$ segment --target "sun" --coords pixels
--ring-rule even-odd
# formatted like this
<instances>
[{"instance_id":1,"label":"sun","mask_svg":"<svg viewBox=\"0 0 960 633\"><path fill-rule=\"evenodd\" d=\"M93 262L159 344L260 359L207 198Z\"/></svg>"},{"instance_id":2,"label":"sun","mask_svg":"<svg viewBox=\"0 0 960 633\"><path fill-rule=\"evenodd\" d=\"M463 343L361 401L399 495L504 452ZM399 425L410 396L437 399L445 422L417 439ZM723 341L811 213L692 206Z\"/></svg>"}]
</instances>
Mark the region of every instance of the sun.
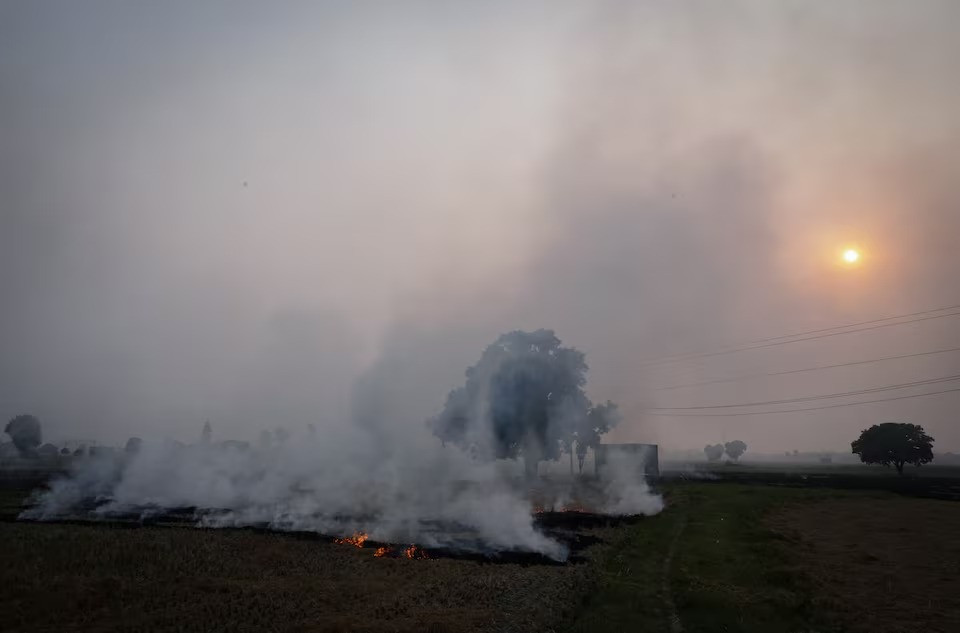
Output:
<instances>
[{"instance_id":1,"label":"sun","mask_svg":"<svg viewBox=\"0 0 960 633\"><path fill-rule=\"evenodd\" d=\"M855 249L851 248L844 251L842 256L844 260L848 263L852 264L857 262L860 258L860 253Z\"/></svg>"}]
</instances>

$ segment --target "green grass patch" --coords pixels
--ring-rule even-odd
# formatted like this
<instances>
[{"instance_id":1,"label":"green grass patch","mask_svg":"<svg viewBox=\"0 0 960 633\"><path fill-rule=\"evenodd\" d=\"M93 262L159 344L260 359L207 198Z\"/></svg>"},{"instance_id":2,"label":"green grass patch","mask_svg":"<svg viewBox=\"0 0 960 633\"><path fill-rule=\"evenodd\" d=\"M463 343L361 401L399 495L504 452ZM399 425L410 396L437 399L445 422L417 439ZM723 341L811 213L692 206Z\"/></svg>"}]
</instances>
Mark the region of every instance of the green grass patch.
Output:
<instances>
[{"instance_id":1,"label":"green grass patch","mask_svg":"<svg viewBox=\"0 0 960 633\"><path fill-rule=\"evenodd\" d=\"M838 630L818 603L814 585L795 564L800 553L792 542L765 526L764 515L785 505L835 497L865 497L863 492L754 486L720 483L672 484L667 490L668 510L628 529L599 558L594 574L596 587L569 630L574 631L648 631L793 633ZM865 493L868 497L884 493Z\"/></svg>"}]
</instances>

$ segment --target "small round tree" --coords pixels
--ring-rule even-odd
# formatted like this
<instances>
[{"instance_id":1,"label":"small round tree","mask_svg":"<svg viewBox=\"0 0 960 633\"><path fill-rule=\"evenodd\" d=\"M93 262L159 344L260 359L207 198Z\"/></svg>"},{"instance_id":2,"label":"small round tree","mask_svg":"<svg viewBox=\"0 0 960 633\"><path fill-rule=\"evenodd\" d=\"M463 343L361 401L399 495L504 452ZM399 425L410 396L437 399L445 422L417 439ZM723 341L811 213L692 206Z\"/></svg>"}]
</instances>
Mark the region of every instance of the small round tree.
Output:
<instances>
[{"instance_id":1,"label":"small round tree","mask_svg":"<svg viewBox=\"0 0 960 633\"><path fill-rule=\"evenodd\" d=\"M721 459L724 453L724 446L720 444L714 445L708 445L703 448L706 457L709 462L713 462L717 461Z\"/></svg>"},{"instance_id":2,"label":"small round tree","mask_svg":"<svg viewBox=\"0 0 960 633\"><path fill-rule=\"evenodd\" d=\"M11 438L20 455L24 457L34 456L42 441L42 436L40 422L35 416L27 414L23 414L15 417L10 420L5 427L5 431Z\"/></svg>"},{"instance_id":3,"label":"small round tree","mask_svg":"<svg viewBox=\"0 0 960 633\"><path fill-rule=\"evenodd\" d=\"M852 453L858 454L863 463L871 464L894 465L898 473L902 475L904 464L913 464L918 467L933 460L932 447L934 439L926 434L922 426L908 423L883 423L864 430L858 439L851 443Z\"/></svg>"},{"instance_id":4,"label":"small round tree","mask_svg":"<svg viewBox=\"0 0 960 633\"><path fill-rule=\"evenodd\" d=\"M735 440L730 442L725 443L723 447L726 453L732 460L736 461L747 451L747 444L744 442L739 440Z\"/></svg>"}]
</instances>

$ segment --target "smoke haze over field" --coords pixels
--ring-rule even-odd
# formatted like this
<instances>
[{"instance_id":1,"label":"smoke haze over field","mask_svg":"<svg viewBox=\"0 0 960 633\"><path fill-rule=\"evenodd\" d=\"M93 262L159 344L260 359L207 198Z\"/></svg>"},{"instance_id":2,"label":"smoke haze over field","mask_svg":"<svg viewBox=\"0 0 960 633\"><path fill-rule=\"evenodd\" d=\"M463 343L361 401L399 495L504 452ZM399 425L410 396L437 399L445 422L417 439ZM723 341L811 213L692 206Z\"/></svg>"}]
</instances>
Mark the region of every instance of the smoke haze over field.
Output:
<instances>
[{"instance_id":1,"label":"smoke haze over field","mask_svg":"<svg viewBox=\"0 0 960 633\"><path fill-rule=\"evenodd\" d=\"M21 518L48 519L71 517L90 519L137 515L145 519L172 509L195 508L192 517L202 527L268 526L273 529L302 531L344 536L361 532L379 541L482 551L510 549L537 552L558 560L567 559L567 549L535 528L529 500L492 463L480 464L455 451L445 451L436 446L417 449L401 441L386 452L361 429L320 441L315 437L296 436L289 442L249 450L200 444L184 447L170 443L149 445L123 462L107 457L80 463L70 477L58 479L36 497L36 506L22 513ZM659 496L650 495L645 485L621 479L632 496L630 505L621 509L616 496L609 509L617 514L634 513L655 514L663 507ZM92 500L100 501L95 509L90 509Z\"/></svg>"},{"instance_id":2,"label":"smoke haze over field","mask_svg":"<svg viewBox=\"0 0 960 633\"><path fill-rule=\"evenodd\" d=\"M591 399L617 401L626 416L611 438L682 448L741 437L756 451L841 449L869 424L891 420L922 424L943 451L960 447L957 394L775 416L712 418L651 416L647 408L769 400L858 389L960 373L960 354L669 391L658 386L957 346L957 317L655 368L646 360L748 340L960 303L956 280L960 265L960 100L957 2L858 0L831 2L708 2L260 3L5 2L0 18L0 414L34 413L50 439L196 438L208 418L219 436L254 440L261 429L318 427L321 444L362 431L381 446L436 446L423 426L487 344L505 330L547 328L587 355ZM837 251L853 243L864 253L861 267L838 267Z\"/></svg>"}]
</instances>

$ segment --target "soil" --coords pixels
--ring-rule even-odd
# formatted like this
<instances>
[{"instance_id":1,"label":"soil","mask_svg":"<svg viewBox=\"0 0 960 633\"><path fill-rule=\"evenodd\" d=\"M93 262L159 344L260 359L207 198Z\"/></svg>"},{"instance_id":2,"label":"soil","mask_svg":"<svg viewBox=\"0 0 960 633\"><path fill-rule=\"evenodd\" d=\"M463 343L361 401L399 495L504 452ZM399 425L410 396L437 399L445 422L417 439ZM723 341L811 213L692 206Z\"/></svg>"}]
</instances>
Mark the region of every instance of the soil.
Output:
<instances>
[{"instance_id":1,"label":"soil","mask_svg":"<svg viewBox=\"0 0 960 633\"><path fill-rule=\"evenodd\" d=\"M871 499L837 499L788 506L768 518L770 526L801 550L801 570L813 579L822 605L837 615L848 630L857 632L886 633L913 631L955 633L960 630L960 502L884 496Z\"/></svg>"}]
</instances>

